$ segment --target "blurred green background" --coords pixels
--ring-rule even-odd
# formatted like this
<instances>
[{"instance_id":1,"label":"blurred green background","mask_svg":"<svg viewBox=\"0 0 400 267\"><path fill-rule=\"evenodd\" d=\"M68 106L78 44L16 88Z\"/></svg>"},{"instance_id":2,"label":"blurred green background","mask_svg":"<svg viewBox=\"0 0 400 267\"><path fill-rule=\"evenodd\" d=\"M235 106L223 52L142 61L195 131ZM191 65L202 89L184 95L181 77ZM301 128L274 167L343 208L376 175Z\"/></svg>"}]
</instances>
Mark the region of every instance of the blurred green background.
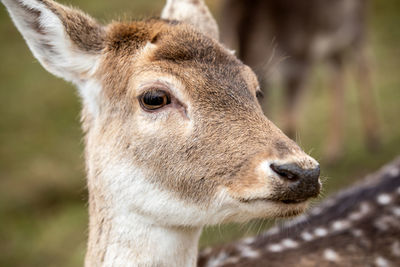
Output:
<instances>
[{"instance_id":1,"label":"blurred green background","mask_svg":"<svg viewBox=\"0 0 400 267\"><path fill-rule=\"evenodd\" d=\"M87 232L87 195L85 182L82 134L79 123L80 104L73 86L48 74L33 57L11 21L4 7L0 5L0 100L0 266L80 266L83 262ZM374 170L400 153L400 2L396 0L372 0L369 11L369 40L373 62L373 80L382 128L382 149L373 153L368 152L364 146L355 83L351 75L347 75L346 108L347 112L345 154L343 158L333 166L321 165L324 179L324 196L348 185L365 174ZM307 96L298 140L303 148L317 159L321 159L328 125L328 92L323 68L317 68L314 73ZM140 18L159 15L164 1L134 0L93 1L64 0L63 2L77 6L105 23L116 18ZM246 225L232 225L207 228L201 239L201 247L234 239L259 232L270 223L257 221ZM216 15L219 1L207 1Z\"/></svg>"}]
</instances>

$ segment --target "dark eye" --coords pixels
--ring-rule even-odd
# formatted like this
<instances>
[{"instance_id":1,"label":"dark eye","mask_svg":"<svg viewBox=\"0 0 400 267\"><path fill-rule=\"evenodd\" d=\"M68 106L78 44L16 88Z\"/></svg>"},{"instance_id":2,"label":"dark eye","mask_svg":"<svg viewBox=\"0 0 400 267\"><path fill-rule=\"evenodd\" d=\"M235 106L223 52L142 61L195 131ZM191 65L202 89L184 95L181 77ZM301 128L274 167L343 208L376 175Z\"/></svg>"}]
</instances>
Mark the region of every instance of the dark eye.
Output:
<instances>
[{"instance_id":1,"label":"dark eye","mask_svg":"<svg viewBox=\"0 0 400 267\"><path fill-rule=\"evenodd\" d=\"M170 95L166 92L161 90L149 90L141 95L139 98L139 101L143 109L148 110L155 110L163 107L171 103Z\"/></svg>"},{"instance_id":2,"label":"dark eye","mask_svg":"<svg viewBox=\"0 0 400 267\"><path fill-rule=\"evenodd\" d=\"M264 97L264 93L262 91L258 90L256 93L256 96L258 100L262 100Z\"/></svg>"}]
</instances>

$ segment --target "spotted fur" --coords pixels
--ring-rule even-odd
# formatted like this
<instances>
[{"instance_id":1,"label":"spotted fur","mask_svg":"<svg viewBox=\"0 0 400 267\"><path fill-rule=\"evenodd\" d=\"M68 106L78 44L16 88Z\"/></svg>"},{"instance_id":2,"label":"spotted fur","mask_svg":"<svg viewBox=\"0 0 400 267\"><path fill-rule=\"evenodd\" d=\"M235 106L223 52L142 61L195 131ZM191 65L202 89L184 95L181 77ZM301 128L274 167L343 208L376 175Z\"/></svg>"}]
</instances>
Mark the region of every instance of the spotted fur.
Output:
<instances>
[{"instance_id":1,"label":"spotted fur","mask_svg":"<svg viewBox=\"0 0 400 267\"><path fill-rule=\"evenodd\" d=\"M205 251L200 255L199 266L295 266L303 267L314 266L400 266L400 214L398 210L400 206L400 159L396 159L376 173L366 177L365 181L328 198L322 204L311 210L308 214L287 223L279 229L273 229L258 237L251 238L216 249ZM245 255L258 255L253 258Z\"/></svg>"}]
</instances>

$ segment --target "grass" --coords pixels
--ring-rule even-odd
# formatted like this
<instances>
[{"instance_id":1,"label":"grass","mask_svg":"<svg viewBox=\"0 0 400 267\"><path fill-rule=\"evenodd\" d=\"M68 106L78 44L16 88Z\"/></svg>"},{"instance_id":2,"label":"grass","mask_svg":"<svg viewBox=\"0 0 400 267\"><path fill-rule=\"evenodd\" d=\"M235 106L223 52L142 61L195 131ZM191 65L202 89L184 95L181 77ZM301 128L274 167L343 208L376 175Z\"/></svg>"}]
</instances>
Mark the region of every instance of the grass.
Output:
<instances>
[{"instance_id":1,"label":"grass","mask_svg":"<svg viewBox=\"0 0 400 267\"><path fill-rule=\"evenodd\" d=\"M80 105L74 89L71 85L48 74L32 56L25 43L16 30L3 7L0 12L0 35L5 37L0 44L0 97L2 101L0 107L0 249L0 266L79 266L83 261L87 231L87 201L84 173L82 136L79 124L79 113ZM327 178L324 186L326 195L352 183L359 178L394 158L400 149L400 76L397 72L400 68L400 35L398 14L400 7L396 0L388 1L374 0L371 7L370 34L371 51L374 56L374 81L382 128L383 147L378 152L370 153L365 149L362 137L355 84L349 74L346 102L347 117L345 155L335 166L322 166L323 176ZM325 88L324 69L317 68L313 76L307 97L299 138L303 148L317 158L321 158L328 126L327 106L329 102L328 93ZM157 15L164 1L129 1L125 0L105 1L70 1L104 22L126 13L121 17L139 17L144 15ZM206 228L200 242L202 247L239 238L245 235L252 235L277 222L255 221L246 225L235 224Z\"/></svg>"}]
</instances>

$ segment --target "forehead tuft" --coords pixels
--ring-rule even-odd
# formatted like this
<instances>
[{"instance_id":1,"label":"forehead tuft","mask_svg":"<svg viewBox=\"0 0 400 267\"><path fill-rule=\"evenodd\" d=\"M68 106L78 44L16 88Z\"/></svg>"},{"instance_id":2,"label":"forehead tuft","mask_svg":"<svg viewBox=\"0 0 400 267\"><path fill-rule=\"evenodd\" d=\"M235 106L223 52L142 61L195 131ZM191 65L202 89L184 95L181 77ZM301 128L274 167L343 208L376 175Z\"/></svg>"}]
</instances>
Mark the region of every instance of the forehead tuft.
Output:
<instances>
[{"instance_id":1,"label":"forehead tuft","mask_svg":"<svg viewBox=\"0 0 400 267\"><path fill-rule=\"evenodd\" d=\"M126 23L120 22L115 22L110 24L107 29L107 46L108 50L112 50L118 52L131 52L143 46L148 42L157 39L158 34L164 30L170 25L174 24L167 21L156 19L152 19L144 21L135 21Z\"/></svg>"},{"instance_id":2,"label":"forehead tuft","mask_svg":"<svg viewBox=\"0 0 400 267\"><path fill-rule=\"evenodd\" d=\"M194 61L198 63L225 65L231 65L244 66L241 62L224 48L216 41L201 33L191 26L187 24L178 22L159 19L152 19L144 21L137 21L126 23L115 22L109 25L107 29L107 51L120 52L125 55L130 54L135 54L136 50L145 46L149 41L158 47L154 52L151 61L167 61L179 63Z\"/></svg>"},{"instance_id":3,"label":"forehead tuft","mask_svg":"<svg viewBox=\"0 0 400 267\"><path fill-rule=\"evenodd\" d=\"M180 63L192 61L196 61L196 63L217 64L233 64L237 65L242 63L237 58L233 56L215 40L203 34L195 29L191 26L183 23L178 23L173 28L169 27L167 31L160 33L159 43L157 41L158 48L154 54L153 60L157 61L160 60L165 60Z\"/></svg>"}]
</instances>

